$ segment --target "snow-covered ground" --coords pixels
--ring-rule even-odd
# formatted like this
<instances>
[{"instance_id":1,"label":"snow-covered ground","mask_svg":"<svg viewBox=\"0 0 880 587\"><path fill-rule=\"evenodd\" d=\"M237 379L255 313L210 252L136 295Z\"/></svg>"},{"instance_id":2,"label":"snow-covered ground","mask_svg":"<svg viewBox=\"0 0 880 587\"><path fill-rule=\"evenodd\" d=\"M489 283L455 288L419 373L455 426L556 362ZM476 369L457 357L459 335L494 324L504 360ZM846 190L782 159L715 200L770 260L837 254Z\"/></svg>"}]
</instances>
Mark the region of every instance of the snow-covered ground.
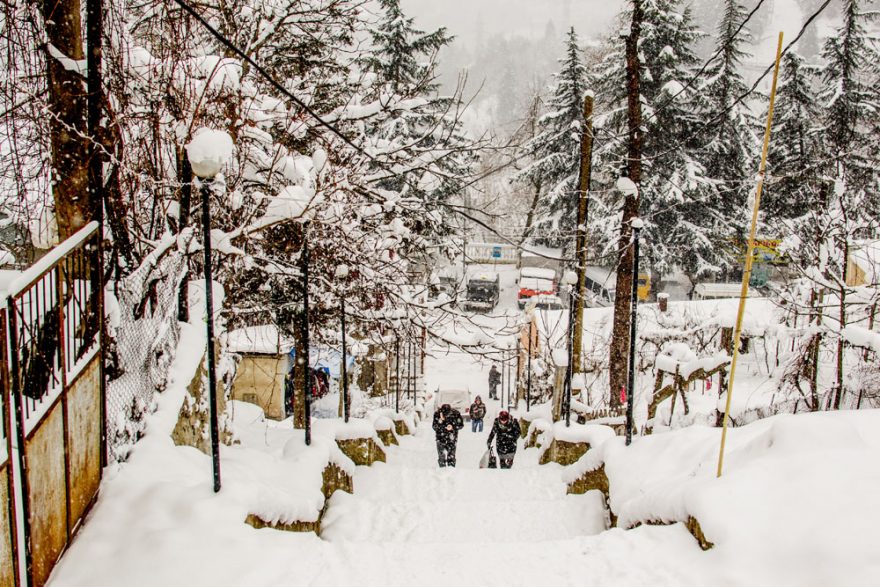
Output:
<instances>
[{"instance_id":1,"label":"snow-covered ground","mask_svg":"<svg viewBox=\"0 0 880 587\"><path fill-rule=\"evenodd\" d=\"M634 439L632 447L624 447L620 438L594 434L596 447L574 466L537 465L539 449L520 449L513 470L478 469L492 419L502 404L490 399L485 431L473 434L468 423L461 432L456 469L438 469L431 423L423 421L414 435L387 449L387 462L357 468L336 450L333 437L368 429L366 419L342 428L335 420L315 420L315 444L307 449L290 423L265 421L257 409L235 402L234 425L241 444L222 449L223 490L212 493L210 458L194 449L174 446L169 437L186 382L198 363L199 331L188 326L183 333L172 386L163 394L146 436L134 449L130 461L107 473L96 506L52 576L51 586L249 585L392 586L635 585L872 585L880 574L880 552L874 546L880 511L874 492L880 484L880 411L846 412L776 417L731 431L724 478L713 476L720 430L699 425ZM353 472L354 494L338 492L328 501L320 535L251 528L243 519L254 511L284 521L314 517L324 504L317 472L328 461ZM426 364L428 387L465 386L486 398L488 359L434 347ZM622 526L661 521L672 525L606 529L606 512L601 494L566 495L566 482L601 462L611 481L611 505ZM695 515L714 548L704 553L680 521ZM505 318L483 318L488 326Z\"/></svg>"}]
</instances>

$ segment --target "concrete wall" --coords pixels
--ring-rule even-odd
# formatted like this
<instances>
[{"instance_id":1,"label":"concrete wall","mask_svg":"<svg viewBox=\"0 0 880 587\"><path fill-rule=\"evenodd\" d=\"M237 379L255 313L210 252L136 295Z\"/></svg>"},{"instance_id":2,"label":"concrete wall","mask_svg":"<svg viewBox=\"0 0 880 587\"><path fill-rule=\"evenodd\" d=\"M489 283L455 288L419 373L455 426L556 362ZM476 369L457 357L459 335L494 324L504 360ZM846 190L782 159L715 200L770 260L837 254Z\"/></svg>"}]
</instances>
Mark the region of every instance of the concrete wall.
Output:
<instances>
[{"instance_id":1,"label":"concrete wall","mask_svg":"<svg viewBox=\"0 0 880 587\"><path fill-rule=\"evenodd\" d=\"M284 381L287 369L287 358L283 356L244 354L237 370L232 389L232 399L256 404L262 408L267 418L278 420L284 419Z\"/></svg>"}]
</instances>

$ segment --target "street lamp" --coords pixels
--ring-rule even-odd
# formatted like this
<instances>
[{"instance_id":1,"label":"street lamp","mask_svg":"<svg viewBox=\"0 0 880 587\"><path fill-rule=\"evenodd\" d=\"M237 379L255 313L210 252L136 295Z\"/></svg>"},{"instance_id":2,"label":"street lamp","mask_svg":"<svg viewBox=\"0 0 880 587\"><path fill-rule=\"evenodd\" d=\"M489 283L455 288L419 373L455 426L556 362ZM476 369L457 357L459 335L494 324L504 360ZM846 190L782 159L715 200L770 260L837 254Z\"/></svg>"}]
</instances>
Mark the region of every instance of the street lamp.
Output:
<instances>
[{"instance_id":1,"label":"street lamp","mask_svg":"<svg viewBox=\"0 0 880 587\"><path fill-rule=\"evenodd\" d=\"M568 287L569 293L569 310L566 342L567 360L564 403L565 417L566 428L570 426L572 370L572 341L574 321L574 303L577 280L577 274L573 271L565 271L561 282Z\"/></svg>"},{"instance_id":2,"label":"street lamp","mask_svg":"<svg viewBox=\"0 0 880 587\"><path fill-rule=\"evenodd\" d=\"M626 416L626 445L631 444L633 429L633 414L635 379L636 320L637 316L638 292L639 258L639 240L640 230L644 227L644 223L640 218L634 217L631 222L633 233L633 277L632 286L630 338L628 386Z\"/></svg>"},{"instance_id":3,"label":"street lamp","mask_svg":"<svg viewBox=\"0 0 880 587\"><path fill-rule=\"evenodd\" d=\"M347 364L347 356L346 333L345 318L346 314L345 309L345 298L344 291L340 290L341 335L342 357L341 371L342 379L342 389L343 411L344 422L348 423L350 412L350 401L348 391ZM347 265L343 264L337 267L335 271L335 276L344 285L349 275L349 269Z\"/></svg>"},{"instance_id":4,"label":"street lamp","mask_svg":"<svg viewBox=\"0 0 880 587\"><path fill-rule=\"evenodd\" d=\"M204 258L205 296L207 339L207 362L209 397L209 411L213 476L213 489L216 494L221 488L220 462L219 455L219 431L217 411L217 401L214 335L214 325L211 230L210 207L210 194L215 178L232 154L233 144L231 137L225 132L202 128L194 132L192 141L186 145L187 155L193 172L200 180L200 191L202 198L202 218Z\"/></svg>"}]
</instances>

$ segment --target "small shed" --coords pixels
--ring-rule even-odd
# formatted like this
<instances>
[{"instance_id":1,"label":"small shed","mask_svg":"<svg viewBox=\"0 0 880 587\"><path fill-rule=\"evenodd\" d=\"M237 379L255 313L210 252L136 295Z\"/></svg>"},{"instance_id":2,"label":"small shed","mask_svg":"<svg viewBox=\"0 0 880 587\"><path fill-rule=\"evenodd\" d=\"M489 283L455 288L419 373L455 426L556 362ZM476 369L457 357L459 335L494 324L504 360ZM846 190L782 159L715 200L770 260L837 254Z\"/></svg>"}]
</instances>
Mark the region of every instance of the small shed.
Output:
<instances>
[{"instance_id":1,"label":"small shed","mask_svg":"<svg viewBox=\"0 0 880 587\"><path fill-rule=\"evenodd\" d=\"M263 325L240 328L227 333L227 347L229 351L240 355L241 359L232 387L232 399L248 402L262 407L266 417L277 420L285 419L284 398L284 389L285 379L290 367L288 355L294 345L294 339L281 334L275 325Z\"/></svg>"}]
</instances>

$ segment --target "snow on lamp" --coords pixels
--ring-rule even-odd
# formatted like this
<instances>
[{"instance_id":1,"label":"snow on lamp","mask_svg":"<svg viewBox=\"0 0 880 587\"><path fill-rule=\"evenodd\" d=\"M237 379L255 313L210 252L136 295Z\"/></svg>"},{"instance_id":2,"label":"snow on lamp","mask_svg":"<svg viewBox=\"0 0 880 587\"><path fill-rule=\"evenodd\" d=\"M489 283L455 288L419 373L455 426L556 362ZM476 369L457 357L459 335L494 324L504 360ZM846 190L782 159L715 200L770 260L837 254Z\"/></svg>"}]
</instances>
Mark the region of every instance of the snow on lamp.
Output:
<instances>
[{"instance_id":1,"label":"snow on lamp","mask_svg":"<svg viewBox=\"0 0 880 587\"><path fill-rule=\"evenodd\" d=\"M223 131L202 127L194 132L192 140L185 146L190 164L194 174L201 179L207 179L215 177L231 157L233 149L233 141L229 134Z\"/></svg>"}]
</instances>

